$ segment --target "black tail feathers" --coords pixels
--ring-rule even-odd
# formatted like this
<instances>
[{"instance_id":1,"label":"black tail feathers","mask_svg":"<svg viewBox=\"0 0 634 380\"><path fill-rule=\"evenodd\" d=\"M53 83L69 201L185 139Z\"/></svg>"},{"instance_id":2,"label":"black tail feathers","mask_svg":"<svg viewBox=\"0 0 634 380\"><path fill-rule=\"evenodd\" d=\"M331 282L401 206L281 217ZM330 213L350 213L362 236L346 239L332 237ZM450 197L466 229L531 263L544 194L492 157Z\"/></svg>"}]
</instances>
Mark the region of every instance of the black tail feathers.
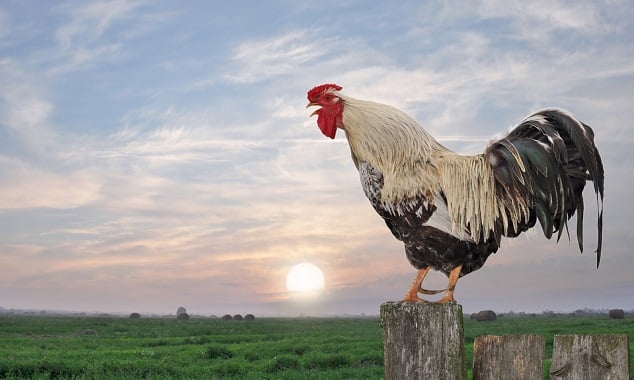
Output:
<instances>
[{"instance_id":1,"label":"black tail feathers","mask_svg":"<svg viewBox=\"0 0 634 380\"><path fill-rule=\"evenodd\" d=\"M594 133L590 127L564 111L553 109L546 109L529 116L503 138L492 143L485 153L492 164L499 196L525 199L531 206L531 216L520 224L516 230L503 232L508 236L515 236L534 225L536 220L540 221L545 236L549 238L557 231L557 241L561 236L564 228L568 231L567 221L577 212L577 227L576 231L579 248L583 252L583 217L584 205L582 192L587 181L592 181L598 204L598 220L597 267L600 261L602 246L604 179L604 171L601 157L594 142Z\"/></svg>"}]
</instances>

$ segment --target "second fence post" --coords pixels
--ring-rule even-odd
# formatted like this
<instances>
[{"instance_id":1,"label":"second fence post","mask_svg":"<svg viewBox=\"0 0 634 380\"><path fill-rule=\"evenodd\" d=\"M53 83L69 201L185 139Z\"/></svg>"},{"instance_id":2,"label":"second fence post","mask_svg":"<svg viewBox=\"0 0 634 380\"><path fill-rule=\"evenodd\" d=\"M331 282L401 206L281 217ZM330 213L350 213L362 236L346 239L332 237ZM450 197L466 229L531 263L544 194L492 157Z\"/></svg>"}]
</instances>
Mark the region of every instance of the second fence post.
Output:
<instances>
[{"instance_id":1,"label":"second fence post","mask_svg":"<svg viewBox=\"0 0 634 380\"><path fill-rule=\"evenodd\" d=\"M527 380L541 380L544 376L544 365L545 337L535 335L514 335L496 336L489 335L475 337L473 356L473 380L491 380L502 379Z\"/></svg>"},{"instance_id":2,"label":"second fence post","mask_svg":"<svg viewBox=\"0 0 634 380\"><path fill-rule=\"evenodd\" d=\"M385 375L386 380L405 379L466 380L466 369L464 351L464 333L462 307L457 304L443 304L425 303L417 304L398 302L386 302L381 307L380 311L383 330L383 340Z\"/></svg>"}]
</instances>

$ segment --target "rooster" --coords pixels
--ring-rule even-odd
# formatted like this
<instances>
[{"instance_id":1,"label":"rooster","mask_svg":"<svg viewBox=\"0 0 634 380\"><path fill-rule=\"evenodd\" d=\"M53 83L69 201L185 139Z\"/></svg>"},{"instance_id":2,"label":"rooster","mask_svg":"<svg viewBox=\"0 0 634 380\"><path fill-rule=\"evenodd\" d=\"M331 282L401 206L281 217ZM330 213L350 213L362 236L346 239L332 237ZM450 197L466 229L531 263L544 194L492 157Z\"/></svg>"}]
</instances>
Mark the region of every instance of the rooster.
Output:
<instances>
[{"instance_id":1,"label":"rooster","mask_svg":"<svg viewBox=\"0 0 634 380\"><path fill-rule=\"evenodd\" d=\"M545 236L549 239L556 233L558 242L565 228L568 234L567 222L576 212L578 249L583 252L583 190L587 181L592 181L598 204L597 268L601 259L604 180L603 164L594 140L592 129L568 113L555 109L545 109L530 115L503 137L490 142L483 154L468 156L456 154L439 143L415 121L403 112L391 106L352 98L341 93L342 87L335 84L323 84L308 91L308 107L319 106L310 116L317 115L317 125L325 136L334 139L338 128L345 132L354 164L358 170L363 190L376 212L384 219L392 234L404 243L407 259L418 271L404 298L403 302L428 302L420 295L444 293L438 303L455 302L454 291L459 278L482 267L490 255L498 250L502 236L515 237L531 228L539 221ZM443 272L449 279L445 290L428 290L422 287L423 280L431 269Z\"/></svg>"}]
</instances>

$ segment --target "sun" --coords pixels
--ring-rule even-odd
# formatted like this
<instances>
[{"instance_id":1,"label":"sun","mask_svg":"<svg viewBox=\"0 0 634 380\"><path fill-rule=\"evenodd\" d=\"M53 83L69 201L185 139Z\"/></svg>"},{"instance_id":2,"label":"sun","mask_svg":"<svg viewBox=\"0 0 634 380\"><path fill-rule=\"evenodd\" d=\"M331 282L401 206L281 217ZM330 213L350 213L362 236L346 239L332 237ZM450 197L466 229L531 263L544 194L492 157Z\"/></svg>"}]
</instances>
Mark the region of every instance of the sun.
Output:
<instances>
[{"instance_id":1,"label":"sun","mask_svg":"<svg viewBox=\"0 0 634 380\"><path fill-rule=\"evenodd\" d=\"M287 289L292 292L306 292L317 291L323 289L325 284L322 271L316 265L307 262L296 265L289 271L286 278Z\"/></svg>"}]
</instances>

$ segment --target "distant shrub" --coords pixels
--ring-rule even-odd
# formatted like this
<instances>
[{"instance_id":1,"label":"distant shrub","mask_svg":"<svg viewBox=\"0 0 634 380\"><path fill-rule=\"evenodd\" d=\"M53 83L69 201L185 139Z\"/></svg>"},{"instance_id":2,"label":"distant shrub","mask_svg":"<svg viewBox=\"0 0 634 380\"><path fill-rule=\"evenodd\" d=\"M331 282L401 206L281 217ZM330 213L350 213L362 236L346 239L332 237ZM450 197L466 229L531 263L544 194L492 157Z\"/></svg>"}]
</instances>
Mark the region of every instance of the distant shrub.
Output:
<instances>
[{"instance_id":1,"label":"distant shrub","mask_svg":"<svg viewBox=\"0 0 634 380\"><path fill-rule=\"evenodd\" d=\"M310 359L307 364L308 368L327 369L336 369L349 366L350 362L348 358L344 356L340 355L334 355L330 356L317 356Z\"/></svg>"},{"instance_id":2,"label":"distant shrub","mask_svg":"<svg viewBox=\"0 0 634 380\"><path fill-rule=\"evenodd\" d=\"M185 321L190 319L190 318L189 314L185 313L180 313L182 314L177 314L176 319L179 321Z\"/></svg>"},{"instance_id":3,"label":"distant shrub","mask_svg":"<svg viewBox=\"0 0 634 380\"><path fill-rule=\"evenodd\" d=\"M289 347L287 347L285 351L300 356L305 354L310 348L310 346L304 344L301 344L297 345L293 345Z\"/></svg>"},{"instance_id":4,"label":"distant shrub","mask_svg":"<svg viewBox=\"0 0 634 380\"><path fill-rule=\"evenodd\" d=\"M368 355L357 360L356 366L362 368L364 368L376 366L383 366L384 362L384 358L383 355L381 355L377 354L373 355L368 354Z\"/></svg>"},{"instance_id":5,"label":"distant shrub","mask_svg":"<svg viewBox=\"0 0 634 380\"><path fill-rule=\"evenodd\" d=\"M138 313L134 312L129 315L130 320L131 319L137 319L141 318L141 315Z\"/></svg>"},{"instance_id":6,"label":"distant shrub","mask_svg":"<svg viewBox=\"0 0 634 380\"><path fill-rule=\"evenodd\" d=\"M262 350L256 350L254 351L248 351L243 354L243 355L246 360L250 362L254 362L262 359L264 354L260 351Z\"/></svg>"},{"instance_id":7,"label":"distant shrub","mask_svg":"<svg viewBox=\"0 0 634 380\"><path fill-rule=\"evenodd\" d=\"M279 356L274 359L269 368L269 372L279 372L291 369L296 369L300 367L300 363L298 359L293 357L285 356Z\"/></svg>"},{"instance_id":8,"label":"distant shrub","mask_svg":"<svg viewBox=\"0 0 634 380\"><path fill-rule=\"evenodd\" d=\"M222 320L232 320L232 316L228 314L226 314L222 316Z\"/></svg>"},{"instance_id":9,"label":"distant shrub","mask_svg":"<svg viewBox=\"0 0 634 380\"><path fill-rule=\"evenodd\" d=\"M213 374L212 379L238 378L239 379L244 378L243 374L244 370L241 362L236 362L233 360L224 360L216 363L211 369ZM266 377L262 377L260 378L266 379Z\"/></svg>"},{"instance_id":10,"label":"distant shrub","mask_svg":"<svg viewBox=\"0 0 634 380\"><path fill-rule=\"evenodd\" d=\"M490 310L485 310L478 312L476 316L476 321L480 322L489 321L494 321L498 318L497 317L494 311Z\"/></svg>"},{"instance_id":11,"label":"distant shrub","mask_svg":"<svg viewBox=\"0 0 634 380\"><path fill-rule=\"evenodd\" d=\"M625 314L623 309L611 309L608 314L610 319L623 319L625 318Z\"/></svg>"},{"instance_id":12,"label":"distant shrub","mask_svg":"<svg viewBox=\"0 0 634 380\"><path fill-rule=\"evenodd\" d=\"M191 337L186 338L182 341L186 344L206 344L212 342L212 341L209 337L205 336L193 336Z\"/></svg>"},{"instance_id":13,"label":"distant shrub","mask_svg":"<svg viewBox=\"0 0 634 380\"><path fill-rule=\"evenodd\" d=\"M176 314L177 316L181 314L187 313L186 308L182 306L177 309Z\"/></svg>"},{"instance_id":14,"label":"distant shrub","mask_svg":"<svg viewBox=\"0 0 634 380\"><path fill-rule=\"evenodd\" d=\"M238 314L235 315L231 318L234 320L243 320L243 319L242 315Z\"/></svg>"},{"instance_id":15,"label":"distant shrub","mask_svg":"<svg viewBox=\"0 0 634 380\"><path fill-rule=\"evenodd\" d=\"M233 357L233 353L228 349L222 346L209 346L204 350L202 354L204 358L211 359L229 359Z\"/></svg>"},{"instance_id":16,"label":"distant shrub","mask_svg":"<svg viewBox=\"0 0 634 380\"><path fill-rule=\"evenodd\" d=\"M250 321L255 320L255 316L252 314L246 314L244 318L244 320L246 320Z\"/></svg>"},{"instance_id":17,"label":"distant shrub","mask_svg":"<svg viewBox=\"0 0 634 380\"><path fill-rule=\"evenodd\" d=\"M144 346L151 347L169 346L175 344L173 341L162 339L158 340L152 340L144 344Z\"/></svg>"}]
</instances>

